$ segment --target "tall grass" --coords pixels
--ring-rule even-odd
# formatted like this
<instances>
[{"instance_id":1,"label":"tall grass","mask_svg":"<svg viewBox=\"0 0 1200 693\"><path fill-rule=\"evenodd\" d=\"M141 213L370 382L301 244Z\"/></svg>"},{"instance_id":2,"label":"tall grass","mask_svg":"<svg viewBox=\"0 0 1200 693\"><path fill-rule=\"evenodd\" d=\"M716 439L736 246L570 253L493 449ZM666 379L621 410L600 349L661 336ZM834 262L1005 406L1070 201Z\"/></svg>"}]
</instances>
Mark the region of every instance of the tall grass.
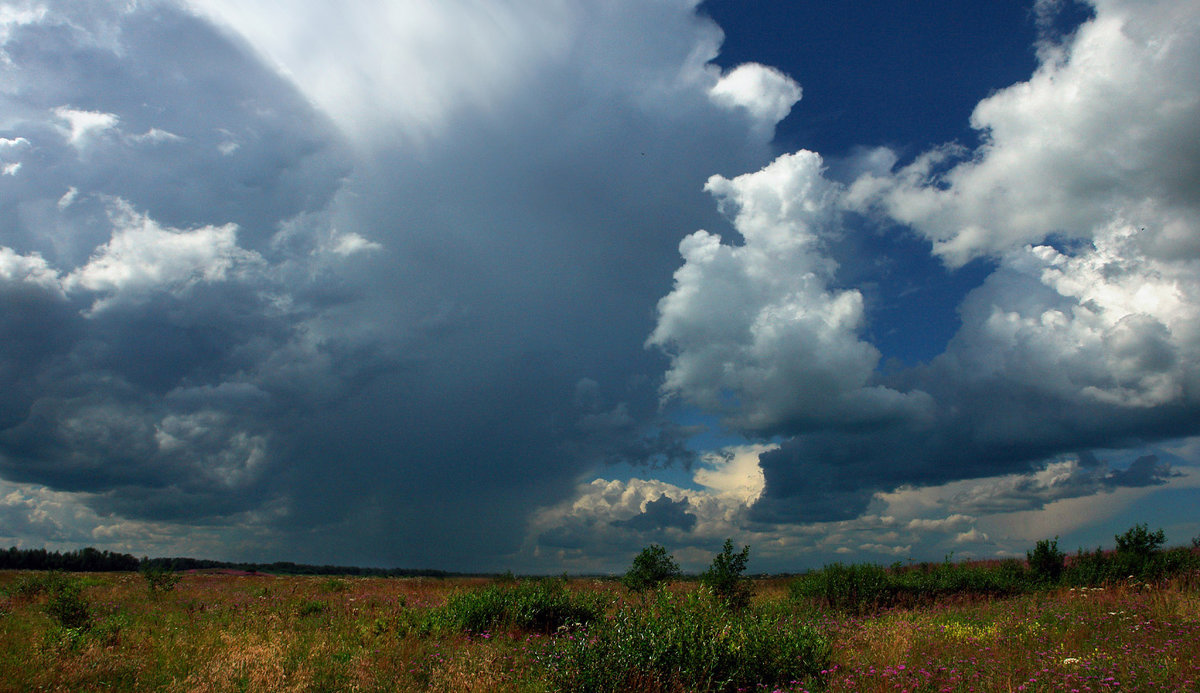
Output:
<instances>
[{"instance_id":1,"label":"tall grass","mask_svg":"<svg viewBox=\"0 0 1200 693\"><path fill-rule=\"evenodd\" d=\"M829 658L828 640L814 626L765 611L731 610L703 588L680 596L661 590L647 606L625 604L612 615L555 641L545 660L553 683L560 690L587 692L648 691L733 691L764 685L772 687L798 684L817 677Z\"/></svg>"},{"instance_id":2,"label":"tall grass","mask_svg":"<svg viewBox=\"0 0 1200 693\"><path fill-rule=\"evenodd\" d=\"M446 628L478 634L498 629L513 629L549 633L568 628L576 628L593 621L603 613L606 604L595 595L574 593L567 590L565 579L521 580L511 584L492 584L480 589L459 592L451 595L444 606L429 615L429 623L435 628Z\"/></svg>"}]
</instances>

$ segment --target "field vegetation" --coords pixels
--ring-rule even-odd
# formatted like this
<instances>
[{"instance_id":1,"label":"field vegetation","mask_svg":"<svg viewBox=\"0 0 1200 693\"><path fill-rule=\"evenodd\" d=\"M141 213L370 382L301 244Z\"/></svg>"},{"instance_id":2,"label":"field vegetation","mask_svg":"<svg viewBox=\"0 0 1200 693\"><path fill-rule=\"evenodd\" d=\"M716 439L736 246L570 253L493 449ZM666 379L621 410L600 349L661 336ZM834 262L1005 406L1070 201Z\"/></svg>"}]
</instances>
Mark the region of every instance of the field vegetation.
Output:
<instances>
[{"instance_id":1,"label":"field vegetation","mask_svg":"<svg viewBox=\"0 0 1200 693\"><path fill-rule=\"evenodd\" d=\"M0 690L9 691L778 691L1200 691L1200 558L1194 548L1162 549L1163 536L1140 525L1117 537L1115 549L1065 555L1053 539L1037 543L1024 560L896 565L833 565L798 576L745 577L750 552L727 543L700 579L683 578L664 547L649 546L624 579L365 577L298 575L175 573L152 564L141 572L74 573L0 570Z\"/></svg>"}]
</instances>

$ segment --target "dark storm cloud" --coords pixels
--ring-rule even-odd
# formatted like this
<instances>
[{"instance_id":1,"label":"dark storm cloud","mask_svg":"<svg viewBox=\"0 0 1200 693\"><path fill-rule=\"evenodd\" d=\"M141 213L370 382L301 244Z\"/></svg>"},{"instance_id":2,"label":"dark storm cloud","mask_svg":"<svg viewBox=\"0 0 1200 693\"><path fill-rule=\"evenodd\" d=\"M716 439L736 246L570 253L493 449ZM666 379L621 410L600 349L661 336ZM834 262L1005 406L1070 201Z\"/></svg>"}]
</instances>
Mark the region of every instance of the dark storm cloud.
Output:
<instances>
[{"instance_id":1,"label":"dark storm cloud","mask_svg":"<svg viewBox=\"0 0 1200 693\"><path fill-rule=\"evenodd\" d=\"M240 522L262 552L296 560L490 568L520 546L529 510L562 499L583 474L609 462L668 464L691 459L679 427L661 418L655 387L663 359L641 345L654 320L648 306L665 290L682 232L717 220L701 189L705 172L761 166L773 122L799 93L784 76L756 67L742 72L757 89L776 90L764 111L753 92L728 82L720 100L709 97L720 75L703 64L719 44L719 30L685 6L654 5L656 20L571 6L587 20L564 22L575 43L548 32L552 49L479 102L412 125L404 81L375 84L373 117L332 107L336 122L312 107L327 102L298 71L287 80L241 40L169 2L121 6L99 3L61 3L9 26L0 107L5 166L21 164L1 180L3 236L0 240L0 319L16 338L3 350L0 471L6 479L75 493L100 514L182 525Z\"/></svg>"},{"instance_id":2,"label":"dark storm cloud","mask_svg":"<svg viewBox=\"0 0 1200 693\"><path fill-rule=\"evenodd\" d=\"M281 220L326 204L349 168L345 153L328 119L315 112L301 94L253 57L249 48L195 17L165 3L151 2L125 8L93 3L54 3L43 20L13 27L3 48L9 60L0 66L7 87L0 94L4 129L31 141L30 163L2 189L5 244L20 251L37 249L55 263L81 264L93 248L107 240L107 230L93 219L96 196L120 197L164 224L178 227L238 223L242 245L261 250ZM72 128L72 113L105 115L112 118L112 127ZM81 236L48 238L47 225L66 222ZM60 216L54 204L74 189L77 203Z\"/></svg>"},{"instance_id":3,"label":"dark storm cloud","mask_svg":"<svg viewBox=\"0 0 1200 693\"><path fill-rule=\"evenodd\" d=\"M933 423L897 424L864 431L834 432L796 436L760 458L767 484L764 496L752 509L754 520L774 522L810 522L848 519L863 514L876 492L890 491L902 485L936 485L957 480L1013 474L1033 474L1050 459L1067 451L1122 447L1194 434L1200 404L1182 403L1150 409L1135 409L1098 403L999 378L975 382L959 391L950 386L972 381L972 376L951 371L945 362L935 362L919 379L939 403ZM1062 491L1065 498L1096 493L1107 488L1161 483L1170 476L1170 466L1159 467L1144 458L1125 471L1096 470L1086 475L1086 484ZM955 507L964 512L982 512L975 507Z\"/></svg>"},{"instance_id":4,"label":"dark storm cloud","mask_svg":"<svg viewBox=\"0 0 1200 693\"><path fill-rule=\"evenodd\" d=\"M1117 487L1141 487L1166 484L1169 478L1180 475L1172 471L1170 463L1160 462L1157 455L1146 455L1138 458L1125 470L1114 470L1103 480L1106 485Z\"/></svg>"}]
</instances>

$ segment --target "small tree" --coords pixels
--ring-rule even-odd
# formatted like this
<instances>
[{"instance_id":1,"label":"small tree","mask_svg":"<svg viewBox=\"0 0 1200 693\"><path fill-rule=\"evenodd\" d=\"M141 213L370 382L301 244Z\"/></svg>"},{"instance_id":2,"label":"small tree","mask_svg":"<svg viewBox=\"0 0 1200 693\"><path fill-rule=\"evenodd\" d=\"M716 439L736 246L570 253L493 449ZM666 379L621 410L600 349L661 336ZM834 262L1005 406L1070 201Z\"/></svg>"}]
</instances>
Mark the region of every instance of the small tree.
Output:
<instances>
[{"instance_id":1,"label":"small tree","mask_svg":"<svg viewBox=\"0 0 1200 693\"><path fill-rule=\"evenodd\" d=\"M1027 552L1027 557L1030 569L1035 579L1042 582L1055 583L1059 581L1063 572L1065 564L1065 554L1058 549L1057 542L1058 536L1054 540L1039 540L1032 551Z\"/></svg>"},{"instance_id":2,"label":"small tree","mask_svg":"<svg viewBox=\"0 0 1200 693\"><path fill-rule=\"evenodd\" d=\"M78 582L64 576L55 574L49 582L49 598L45 606L46 612L64 628L71 629L86 630L91 626L92 620L90 605L82 595L82 585Z\"/></svg>"},{"instance_id":3,"label":"small tree","mask_svg":"<svg viewBox=\"0 0 1200 693\"><path fill-rule=\"evenodd\" d=\"M680 575L680 569L676 561L661 545L651 544L642 550L634 559L631 567L622 579L622 583L632 591L638 592L648 589L654 589L664 582Z\"/></svg>"},{"instance_id":4,"label":"small tree","mask_svg":"<svg viewBox=\"0 0 1200 693\"><path fill-rule=\"evenodd\" d=\"M167 592L173 590L175 586L180 580L181 576L169 568L151 564L146 564L140 571L152 595L156 595L161 592Z\"/></svg>"},{"instance_id":5,"label":"small tree","mask_svg":"<svg viewBox=\"0 0 1200 693\"><path fill-rule=\"evenodd\" d=\"M731 610L740 610L749 605L751 594L750 586L743 576L748 560L749 546L744 546L740 552L734 553L732 539L726 539L722 552L716 555L710 567L701 576L701 583L711 589L715 597Z\"/></svg>"},{"instance_id":6,"label":"small tree","mask_svg":"<svg viewBox=\"0 0 1200 693\"><path fill-rule=\"evenodd\" d=\"M1146 559L1165 542L1165 535L1162 529L1154 533L1149 532L1146 524L1138 524L1128 530L1124 534L1115 536L1117 553L1127 554L1141 558Z\"/></svg>"}]
</instances>

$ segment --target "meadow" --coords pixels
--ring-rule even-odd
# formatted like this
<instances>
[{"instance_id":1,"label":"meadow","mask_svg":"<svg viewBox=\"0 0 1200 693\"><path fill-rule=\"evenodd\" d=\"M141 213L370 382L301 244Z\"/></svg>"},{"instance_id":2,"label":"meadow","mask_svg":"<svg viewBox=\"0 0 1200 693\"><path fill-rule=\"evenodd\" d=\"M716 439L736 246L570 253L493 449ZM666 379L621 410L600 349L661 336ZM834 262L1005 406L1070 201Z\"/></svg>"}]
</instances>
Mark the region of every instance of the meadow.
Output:
<instances>
[{"instance_id":1,"label":"meadow","mask_svg":"<svg viewBox=\"0 0 1200 693\"><path fill-rule=\"evenodd\" d=\"M1178 549L1168 572L1155 568L1090 585L1071 585L1071 569L1103 556L1066 561L1051 585L1026 562L947 563L900 566L832 566L800 576L738 579L747 601L737 604L721 599L709 582L675 578L637 591L614 579L427 578L234 575L159 571L100 573L0 572L0 686L3 691L627 691L1200 691L1200 579L1193 550Z\"/></svg>"}]
</instances>

